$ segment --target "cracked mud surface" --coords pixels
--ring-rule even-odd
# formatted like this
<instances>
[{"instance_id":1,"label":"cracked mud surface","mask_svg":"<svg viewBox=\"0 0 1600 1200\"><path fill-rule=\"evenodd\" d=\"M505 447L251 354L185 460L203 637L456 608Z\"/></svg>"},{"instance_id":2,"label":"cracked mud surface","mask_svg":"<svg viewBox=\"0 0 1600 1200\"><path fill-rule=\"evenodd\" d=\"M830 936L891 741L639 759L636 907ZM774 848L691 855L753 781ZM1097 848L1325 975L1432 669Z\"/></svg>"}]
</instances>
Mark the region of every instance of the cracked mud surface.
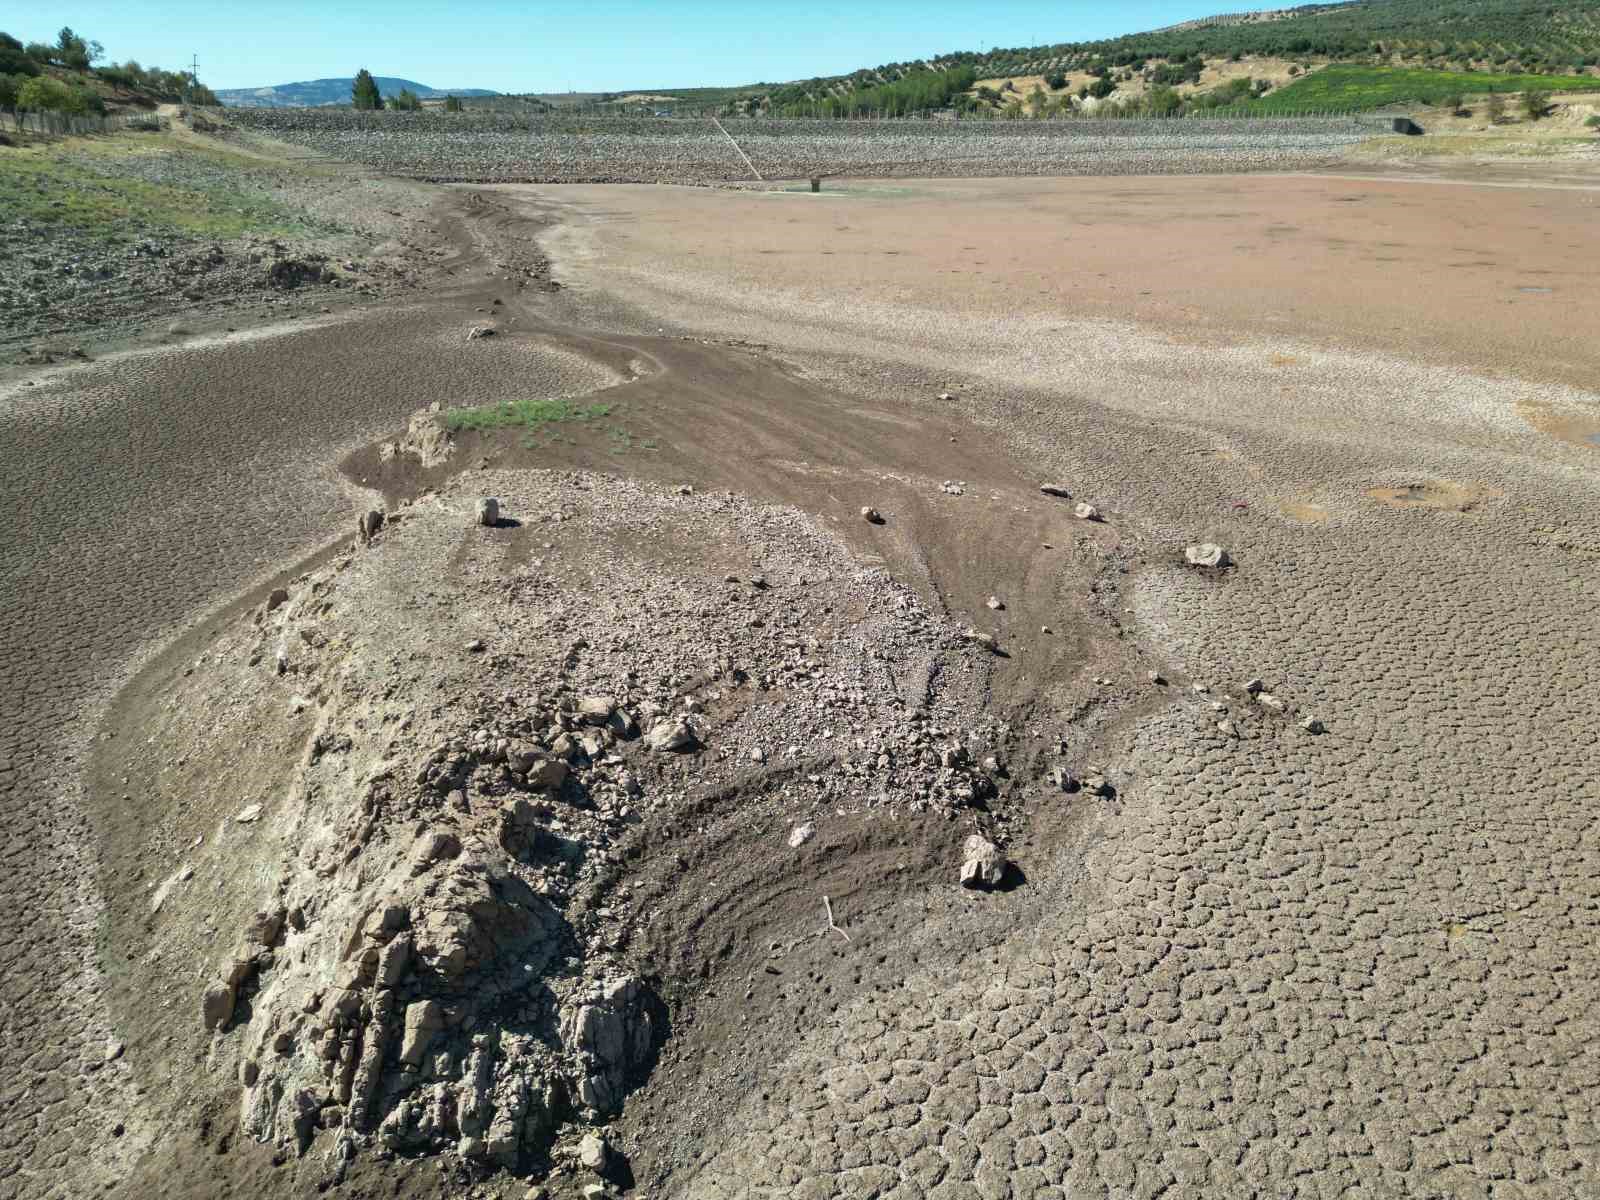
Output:
<instances>
[{"instance_id":1,"label":"cracked mud surface","mask_svg":"<svg viewBox=\"0 0 1600 1200\"><path fill-rule=\"evenodd\" d=\"M737 491L811 512L953 619L995 627L1012 656L996 664L989 702L1021 737L1012 849L1027 885L980 899L957 890L947 846L895 846L870 819L820 821L815 856L774 854L775 829L745 829L737 793L707 800L694 834L726 854L640 854L617 945L671 981L674 1037L616 1128L644 1193L667 1196L1578 1196L1598 1191L1594 1061L1600 863L1594 775L1598 449L1578 435L1595 416L1587 295L1563 295L1563 323L1486 301L1592 247L1577 192L1495 194L1502 248L1460 297L1440 292L1413 354L1372 290L1384 266L1341 267L1340 250L1277 234L1285 269L1264 308L1252 257L1233 275L1202 245L1183 285L1211 300L1202 320L1136 298L1192 241L1097 282L1062 250L1047 287L1084 286L1018 311L1042 249L975 290L948 290L933 243L962 244L969 195L950 184L910 208L852 215L865 243L926 236L911 265L849 275L846 304L804 260L827 236L789 221L788 199L623 188L562 191L563 227L548 237L563 295L517 302L513 332L484 344L456 340L500 283L486 277L403 311L204 348L102 361L0 392L0 419L21 470L4 474L2 662L21 686L0 693L0 785L8 837L0 1196L62 1195L151 1181L177 1163L192 1194L312 1194L322 1175L213 1132L238 1113L198 1040L199 972L172 971L161 1015L140 1009L141 978L106 969L141 947L109 941L174 863L140 838L138 798L78 783L103 704L148 659L159 668L134 695L159 699L194 651L150 657L189 621L323 545L371 500L332 470L340 454L394 433L419 406L614 387L617 425L643 448L616 454L599 431L525 448L513 437L462 438L462 467L565 464ZM1468 217L1489 201L1475 188L1362 184L1391 241L1423 256L1441 211ZM1251 207L1226 218L1252 237L1335 210L1350 181L1253 181L1227 193ZM1116 803L1065 809L1041 785L1058 743L1107 767ZM355 1171L347 1194L447 1194L458 1184L420 1162ZM983 185L991 220L1036 228L1030 209L1093 184ZM834 888L853 940L812 938L767 973L768 945L817 930L819 884ZM1104 526L1074 524L1035 490L1057 478L1108 514ZM1217 577L1180 567L1185 542L1223 542L1238 566ZM1151 180L1146 204L1194 205L1193 183ZM352 471L393 496L417 487L356 457ZM1316 296L1292 338L1276 320L1301 288ZM517 222L480 214L463 256ZM1287 707L1281 714L1245 692L1255 676ZM891 518L880 535L854 517L869 503ZM1016 593L1004 613L983 611L994 591ZM861 868L845 889L829 881L852 858Z\"/></svg>"}]
</instances>

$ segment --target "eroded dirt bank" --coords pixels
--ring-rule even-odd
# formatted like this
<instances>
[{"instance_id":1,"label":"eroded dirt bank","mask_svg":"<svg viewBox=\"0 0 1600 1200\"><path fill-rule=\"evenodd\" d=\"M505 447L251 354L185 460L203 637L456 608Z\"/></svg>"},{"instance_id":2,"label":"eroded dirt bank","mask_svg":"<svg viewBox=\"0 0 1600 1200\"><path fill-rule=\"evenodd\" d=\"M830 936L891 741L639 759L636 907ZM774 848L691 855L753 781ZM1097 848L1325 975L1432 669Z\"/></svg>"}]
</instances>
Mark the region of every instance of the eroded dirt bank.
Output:
<instances>
[{"instance_id":1,"label":"eroded dirt bank","mask_svg":"<svg viewBox=\"0 0 1600 1200\"><path fill-rule=\"evenodd\" d=\"M194 1194L521 1194L527 1184L484 1167L554 1168L553 1196L596 1186L576 1138L612 1109L581 1093L585 1045L559 1015L633 977L661 1000L653 1069L608 1131L639 1188L660 1195L1294 1193L1573 1195L1593 1186L1594 1122L1582 1047L1593 1031L1593 776L1580 754L1600 719L1587 683L1597 530L1588 395L1531 356L1394 355L1361 321L1264 340L1225 277L1203 332L1104 301L1092 311L929 287L974 216L959 194L920 204L922 274L863 276L848 297L760 251L828 241L790 228L785 198L726 197L731 210L565 192L556 298L520 295L476 254L531 229L539 209L459 198L458 276L425 305L293 335L82 367L0 401L32 475L9 499L7 665L30 683L7 711L5 820L29 890L5 976L10 1065L5 1181L19 1195L183 1187ZM458 436L454 465L432 474L351 449L398 430L414 408L604 388L605 419L552 431ZM462 1012L434 880L512 895L544 932L484 951L462 930L469 979L539 962L549 990ZM609 724L582 715L602 695L636 720L568 758L574 789L541 796L525 768ZM1016 863L1022 886L976 896L956 884L963 838L992 835ZM269 582L375 502L403 516L364 546ZM354 1048L351 1095L378 1030L371 1107L298 1091ZM262 586L155 657L98 725L100 702L193 610ZM513 1062L527 1092L472 1101L470 1061ZM412 1113L404 1064L427 1029L415 1066L453 1098ZM684 756L648 746L660 719L685 714L700 748ZM1222 574L1183 567L1183 544L1223 541L1237 564ZM229 1014L208 1032L199 998L241 963ZM473 525L480 494L502 494L515 527ZM1095 523L1037 489L1049 479L1102 510ZM87 796L73 783L89 735L104 733ZM368 927L359 899L388 897L406 914ZM1032 221L1022 187L1001 221ZM416 771L449 762L459 787ZM488 313L500 334L464 341ZM1249 698L1255 676L1282 707Z\"/></svg>"}]
</instances>

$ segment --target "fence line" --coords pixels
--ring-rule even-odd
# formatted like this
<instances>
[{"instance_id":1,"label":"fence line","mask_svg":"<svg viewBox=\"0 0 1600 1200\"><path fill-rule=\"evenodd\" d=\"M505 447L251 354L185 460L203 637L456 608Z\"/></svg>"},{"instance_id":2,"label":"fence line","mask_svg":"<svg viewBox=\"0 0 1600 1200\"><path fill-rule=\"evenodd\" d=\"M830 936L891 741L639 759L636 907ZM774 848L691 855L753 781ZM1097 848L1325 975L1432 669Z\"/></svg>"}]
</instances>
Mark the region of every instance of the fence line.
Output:
<instances>
[{"instance_id":1,"label":"fence line","mask_svg":"<svg viewBox=\"0 0 1600 1200\"><path fill-rule=\"evenodd\" d=\"M144 113L94 114L71 114L49 111L18 111L11 114L14 127L18 132L30 132L55 136L106 133L132 128L154 131L169 128L166 118Z\"/></svg>"}]
</instances>

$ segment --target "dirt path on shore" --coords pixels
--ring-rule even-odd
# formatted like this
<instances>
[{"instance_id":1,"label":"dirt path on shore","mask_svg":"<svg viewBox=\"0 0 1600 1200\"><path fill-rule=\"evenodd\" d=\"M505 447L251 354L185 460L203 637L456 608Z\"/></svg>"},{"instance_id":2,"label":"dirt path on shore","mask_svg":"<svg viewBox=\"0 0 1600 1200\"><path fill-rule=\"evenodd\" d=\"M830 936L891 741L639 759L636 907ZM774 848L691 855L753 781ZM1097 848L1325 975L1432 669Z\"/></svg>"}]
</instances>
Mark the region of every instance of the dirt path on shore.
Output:
<instances>
[{"instance_id":1,"label":"dirt path on shore","mask_svg":"<svg viewBox=\"0 0 1600 1200\"><path fill-rule=\"evenodd\" d=\"M326 1176L216 1135L234 1095L198 1029L195 979L139 972L144 885L160 877L140 834L139 794L80 785L87 747L120 684L130 725L210 636L192 623L348 531L371 486L396 498L441 479L389 473L366 447L420 406L605 391L606 423L526 445L519 432L463 439L456 470L569 464L785 502L828 523L947 613L983 619L989 593L1008 595L994 702L1044 744L1098 729L1122 802L1072 869L1041 852L1037 886L1003 909L1009 927L957 945L940 916L906 954L912 896L857 947L808 965L830 1009L691 988L670 1060L623 1120L641 1185L656 1195L1003 1194L1287 1194L1308 1178L1335 1192L1571 1196L1595 1187L1596 1120L1583 1049L1595 1035L1593 772L1580 751L1600 729L1594 689L1594 563L1600 551L1590 311L1573 266L1594 248L1583 196L1312 180L1162 180L907 184L829 198L651 189L569 189L445 201L454 257L419 304L302 329L110 359L7 386L0 413L13 464L0 487L3 602L0 786L14 889L4 922L0 1196L75 1195L122 1180L125 1193L313 1195ZM558 295L523 293L496 264L496 248L533 236L553 204ZM459 1184L418 1164L372 1164L347 1182L347 1194L444 1194ZM1183 543L1223 540L1240 565L1221 582L1179 568ZM1328 730L1315 736L1243 699L1252 675ZM1109 518L1087 527L1036 494L1041 480L1063 479ZM1477 230L1476 268L1438 262L1461 228ZM671 865L645 863L646 894L674 903ZM1143 674L1152 667L1208 692L1154 693ZM464 341L499 299L500 337ZM1121 724L1074 721L1089 696ZM891 517L879 531L855 515L869 503ZM738 874L706 887L760 886Z\"/></svg>"}]
</instances>

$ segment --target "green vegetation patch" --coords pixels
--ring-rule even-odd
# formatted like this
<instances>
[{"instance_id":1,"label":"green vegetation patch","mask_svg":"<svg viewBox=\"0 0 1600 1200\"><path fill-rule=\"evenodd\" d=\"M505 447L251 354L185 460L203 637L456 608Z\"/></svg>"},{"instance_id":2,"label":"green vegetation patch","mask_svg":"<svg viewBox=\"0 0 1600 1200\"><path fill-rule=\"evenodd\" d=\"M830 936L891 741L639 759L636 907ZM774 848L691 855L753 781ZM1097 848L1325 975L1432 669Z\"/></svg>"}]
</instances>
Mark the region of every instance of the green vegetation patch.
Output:
<instances>
[{"instance_id":1,"label":"green vegetation patch","mask_svg":"<svg viewBox=\"0 0 1600 1200\"><path fill-rule=\"evenodd\" d=\"M259 193L250 174L255 164L241 156L193 148L166 137L126 133L109 138L64 140L0 151L0 211L10 220L67 227L110 240L170 231L202 238L226 239L248 235L289 236L306 228L303 218Z\"/></svg>"},{"instance_id":2,"label":"green vegetation patch","mask_svg":"<svg viewBox=\"0 0 1600 1200\"><path fill-rule=\"evenodd\" d=\"M488 405L449 409L444 414L446 427L451 431L468 430L488 430L513 427L535 429L558 423L590 421L607 415L612 407L607 404L580 404L564 399L523 399Z\"/></svg>"},{"instance_id":3,"label":"green vegetation patch","mask_svg":"<svg viewBox=\"0 0 1600 1200\"><path fill-rule=\"evenodd\" d=\"M1318 110L1359 111L1412 102L1439 104L1455 96L1528 91L1600 91L1600 79L1588 76L1555 76L1340 65L1333 65L1298 79L1250 106L1255 111L1287 113Z\"/></svg>"}]
</instances>

